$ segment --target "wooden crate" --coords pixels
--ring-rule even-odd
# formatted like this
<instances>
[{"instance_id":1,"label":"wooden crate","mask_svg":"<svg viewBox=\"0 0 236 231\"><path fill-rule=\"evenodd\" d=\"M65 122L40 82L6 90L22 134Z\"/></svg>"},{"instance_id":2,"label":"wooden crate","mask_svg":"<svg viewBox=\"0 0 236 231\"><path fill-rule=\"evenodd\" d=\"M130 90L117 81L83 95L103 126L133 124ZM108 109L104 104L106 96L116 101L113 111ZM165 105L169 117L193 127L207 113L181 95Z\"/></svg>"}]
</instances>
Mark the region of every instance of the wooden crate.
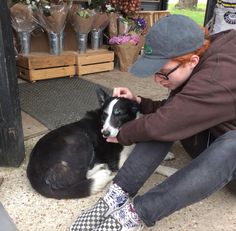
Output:
<instances>
[{"instance_id":1,"label":"wooden crate","mask_svg":"<svg viewBox=\"0 0 236 231\"><path fill-rule=\"evenodd\" d=\"M138 11L137 14L138 17L140 17L144 18L147 23L147 27L148 29L153 26L154 23L162 17L167 15L170 14L169 11Z\"/></svg>"},{"instance_id":2,"label":"wooden crate","mask_svg":"<svg viewBox=\"0 0 236 231\"><path fill-rule=\"evenodd\" d=\"M147 24L147 26L148 30L151 26L152 28L153 22L153 11L138 11L137 13L137 17L145 18L143 19L145 20Z\"/></svg>"},{"instance_id":3,"label":"wooden crate","mask_svg":"<svg viewBox=\"0 0 236 231\"><path fill-rule=\"evenodd\" d=\"M162 17L166 16L170 14L169 11L153 11L153 24Z\"/></svg>"},{"instance_id":4,"label":"wooden crate","mask_svg":"<svg viewBox=\"0 0 236 231\"><path fill-rule=\"evenodd\" d=\"M114 52L106 49L101 48L97 50L88 49L86 53L82 54L79 54L78 52L77 59L77 74L80 75L88 74L106 71L110 71L114 69Z\"/></svg>"},{"instance_id":5,"label":"wooden crate","mask_svg":"<svg viewBox=\"0 0 236 231\"><path fill-rule=\"evenodd\" d=\"M55 78L67 76L74 76L76 73L76 52L64 52L60 55L51 55L47 53L39 53L33 52L26 56L19 55L16 61L17 75L21 78L31 82L36 82L34 81L41 80Z\"/></svg>"}]
</instances>

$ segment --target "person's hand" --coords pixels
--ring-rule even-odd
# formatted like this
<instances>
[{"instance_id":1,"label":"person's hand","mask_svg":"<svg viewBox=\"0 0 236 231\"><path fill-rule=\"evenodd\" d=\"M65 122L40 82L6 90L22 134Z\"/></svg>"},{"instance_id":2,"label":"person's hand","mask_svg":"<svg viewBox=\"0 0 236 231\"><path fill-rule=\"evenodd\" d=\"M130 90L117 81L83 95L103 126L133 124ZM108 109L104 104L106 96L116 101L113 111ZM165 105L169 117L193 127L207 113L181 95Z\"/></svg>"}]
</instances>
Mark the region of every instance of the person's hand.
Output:
<instances>
[{"instance_id":1,"label":"person's hand","mask_svg":"<svg viewBox=\"0 0 236 231\"><path fill-rule=\"evenodd\" d=\"M116 87L118 88L114 88L113 91L113 96L116 97L121 97L136 101L136 102L140 103L141 102L141 98L133 94L128 88L122 87Z\"/></svg>"},{"instance_id":2,"label":"person's hand","mask_svg":"<svg viewBox=\"0 0 236 231\"><path fill-rule=\"evenodd\" d=\"M118 143L118 141L116 137L109 137L105 139L107 140L105 141L112 143Z\"/></svg>"}]
</instances>

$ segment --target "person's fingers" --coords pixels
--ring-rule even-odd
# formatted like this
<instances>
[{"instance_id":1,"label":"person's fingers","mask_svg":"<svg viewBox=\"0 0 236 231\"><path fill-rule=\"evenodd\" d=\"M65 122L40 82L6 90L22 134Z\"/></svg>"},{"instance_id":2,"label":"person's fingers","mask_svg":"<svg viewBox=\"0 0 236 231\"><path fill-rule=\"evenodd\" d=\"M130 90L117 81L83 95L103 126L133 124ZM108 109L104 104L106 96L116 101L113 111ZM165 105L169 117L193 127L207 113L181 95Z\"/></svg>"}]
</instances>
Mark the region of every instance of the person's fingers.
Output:
<instances>
[{"instance_id":1,"label":"person's fingers","mask_svg":"<svg viewBox=\"0 0 236 231\"><path fill-rule=\"evenodd\" d=\"M114 88L113 91L113 96L120 97L120 88Z\"/></svg>"},{"instance_id":2,"label":"person's fingers","mask_svg":"<svg viewBox=\"0 0 236 231\"><path fill-rule=\"evenodd\" d=\"M129 89L125 88L120 87L118 88L114 88L113 91L113 96L120 97L128 97L125 95L127 95L129 91L127 90Z\"/></svg>"}]
</instances>

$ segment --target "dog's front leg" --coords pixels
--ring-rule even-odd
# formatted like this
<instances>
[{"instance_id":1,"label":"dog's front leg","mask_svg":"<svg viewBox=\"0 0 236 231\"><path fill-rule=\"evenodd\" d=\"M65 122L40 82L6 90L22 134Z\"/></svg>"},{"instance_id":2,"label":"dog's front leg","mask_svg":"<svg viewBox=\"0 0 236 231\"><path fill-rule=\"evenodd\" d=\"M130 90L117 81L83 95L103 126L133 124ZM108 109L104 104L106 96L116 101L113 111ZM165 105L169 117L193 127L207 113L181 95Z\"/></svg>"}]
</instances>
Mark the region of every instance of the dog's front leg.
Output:
<instances>
[{"instance_id":1,"label":"dog's front leg","mask_svg":"<svg viewBox=\"0 0 236 231\"><path fill-rule=\"evenodd\" d=\"M113 172L109 170L107 165L103 164L97 166L95 166L96 170L95 171L91 170L89 170L90 172L88 175L87 173L87 178L92 180L92 184L91 186L90 193L93 194L97 193L103 190L107 184L111 182L114 177L114 174L111 173ZM93 174L91 174L92 171Z\"/></svg>"}]
</instances>

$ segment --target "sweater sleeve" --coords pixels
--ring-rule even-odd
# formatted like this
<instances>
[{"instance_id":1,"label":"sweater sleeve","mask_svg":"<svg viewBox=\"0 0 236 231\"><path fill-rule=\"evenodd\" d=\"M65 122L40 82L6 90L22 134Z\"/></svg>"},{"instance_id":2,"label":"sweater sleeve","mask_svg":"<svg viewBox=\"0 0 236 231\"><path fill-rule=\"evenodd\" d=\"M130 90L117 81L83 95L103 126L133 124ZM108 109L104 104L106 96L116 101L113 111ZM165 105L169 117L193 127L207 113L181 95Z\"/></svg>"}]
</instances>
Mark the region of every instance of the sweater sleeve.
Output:
<instances>
[{"instance_id":1,"label":"sweater sleeve","mask_svg":"<svg viewBox=\"0 0 236 231\"><path fill-rule=\"evenodd\" d=\"M140 112L143 114L147 114L155 112L158 108L164 105L166 101L166 99L157 101L154 101L150 99L143 97L139 96L141 97L140 110Z\"/></svg>"}]
</instances>

